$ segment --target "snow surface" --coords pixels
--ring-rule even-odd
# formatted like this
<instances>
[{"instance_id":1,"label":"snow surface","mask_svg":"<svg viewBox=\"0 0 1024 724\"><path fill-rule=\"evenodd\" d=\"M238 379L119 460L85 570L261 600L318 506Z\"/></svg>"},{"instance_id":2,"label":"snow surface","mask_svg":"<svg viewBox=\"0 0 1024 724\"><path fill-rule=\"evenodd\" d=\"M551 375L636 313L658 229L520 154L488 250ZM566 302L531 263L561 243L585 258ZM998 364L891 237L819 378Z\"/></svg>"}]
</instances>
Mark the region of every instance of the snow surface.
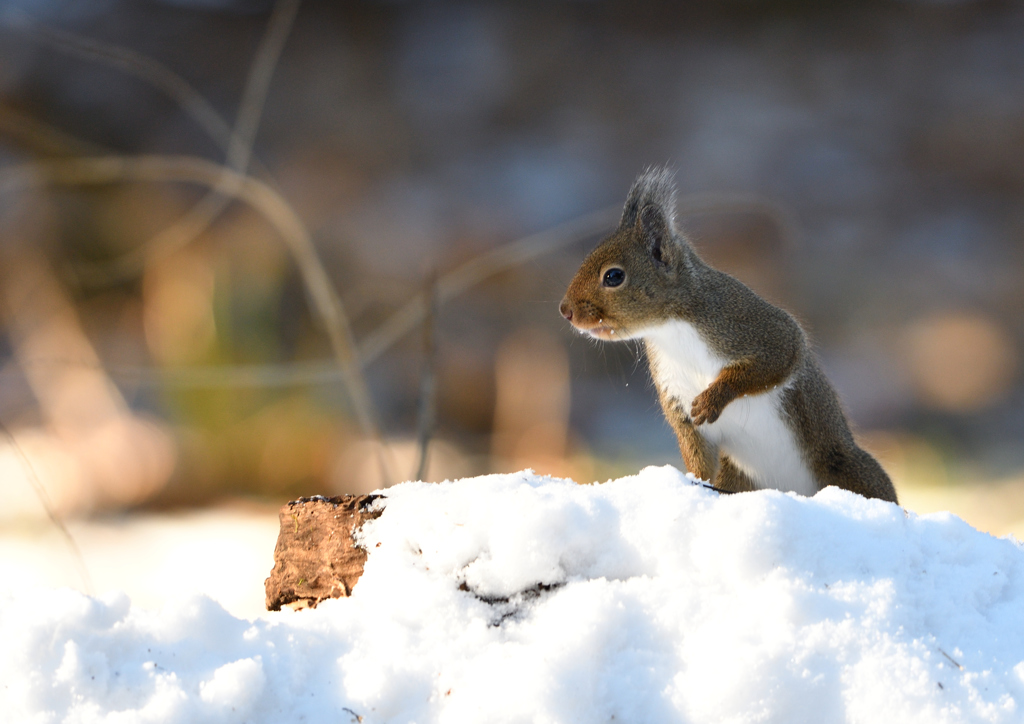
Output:
<instances>
[{"instance_id":1,"label":"snow surface","mask_svg":"<svg viewBox=\"0 0 1024 724\"><path fill-rule=\"evenodd\" d=\"M0 524L0 600L5 593L32 587L54 588L68 585L100 592L119 589L128 593L134 606L158 608L173 598L200 593L211 597L236 617L254 618L264 615L264 581L273 564L273 552L279 529L278 508L235 505L186 511L130 514L67 521L66 525L85 562L89 578L85 580L65 537L48 520L21 526Z\"/></svg>"},{"instance_id":2,"label":"snow surface","mask_svg":"<svg viewBox=\"0 0 1024 724\"><path fill-rule=\"evenodd\" d=\"M702 487L669 466L601 485L582 485L523 472L436 484L408 483L389 489L385 515L363 528L370 559L351 599L324 602L316 610L275 614L252 620L236 618L207 597L170 602L158 611L134 608L123 594L92 598L63 588L0 597L0 720L16 722L621 722L928 722L1024 722L1024 550L1018 543L980 533L950 514L915 516L893 505L830 488L809 499L770 490L723 497Z\"/></svg>"}]
</instances>

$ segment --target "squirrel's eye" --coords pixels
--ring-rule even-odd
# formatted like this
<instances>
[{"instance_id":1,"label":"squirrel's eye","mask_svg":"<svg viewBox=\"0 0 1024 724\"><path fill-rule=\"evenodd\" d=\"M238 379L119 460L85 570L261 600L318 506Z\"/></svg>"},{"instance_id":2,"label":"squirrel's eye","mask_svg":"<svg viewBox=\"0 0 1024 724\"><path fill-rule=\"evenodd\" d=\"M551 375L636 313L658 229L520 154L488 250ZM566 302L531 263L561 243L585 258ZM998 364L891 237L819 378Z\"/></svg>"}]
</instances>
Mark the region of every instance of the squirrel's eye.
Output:
<instances>
[{"instance_id":1,"label":"squirrel's eye","mask_svg":"<svg viewBox=\"0 0 1024 724\"><path fill-rule=\"evenodd\" d=\"M604 273L603 280L603 285L607 287L616 287L622 284L625 279L625 272L619 268L611 268Z\"/></svg>"}]
</instances>

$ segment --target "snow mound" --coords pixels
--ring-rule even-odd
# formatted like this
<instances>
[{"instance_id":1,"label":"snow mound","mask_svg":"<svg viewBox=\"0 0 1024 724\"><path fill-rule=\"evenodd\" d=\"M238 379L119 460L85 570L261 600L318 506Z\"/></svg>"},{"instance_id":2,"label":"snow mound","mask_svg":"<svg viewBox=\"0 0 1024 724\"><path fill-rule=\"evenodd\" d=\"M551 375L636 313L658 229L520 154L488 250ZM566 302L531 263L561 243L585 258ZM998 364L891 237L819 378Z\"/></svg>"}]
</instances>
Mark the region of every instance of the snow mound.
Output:
<instances>
[{"instance_id":1,"label":"snow mound","mask_svg":"<svg viewBox=\"0 0 1024 724\"><path fill-rule=\"evenodd\" d=\"M351 599L324 602L317 610L274 614L252 621L234 618L206 597L176 601L157 612L134 608L123 594L94 599L65 589L0 600L0 712L18 722L568 722L902 722L1024 722L1024 550L1016 541L983 535L952 515L915 516L893 505L830 488L809 499L770 490L726 497L701 487L673 468L664 466L601 485L582 485L523 472L436 484L408 483L388 489L386 514L363 528L370 559Z\"/></svg>"}]
</instances>

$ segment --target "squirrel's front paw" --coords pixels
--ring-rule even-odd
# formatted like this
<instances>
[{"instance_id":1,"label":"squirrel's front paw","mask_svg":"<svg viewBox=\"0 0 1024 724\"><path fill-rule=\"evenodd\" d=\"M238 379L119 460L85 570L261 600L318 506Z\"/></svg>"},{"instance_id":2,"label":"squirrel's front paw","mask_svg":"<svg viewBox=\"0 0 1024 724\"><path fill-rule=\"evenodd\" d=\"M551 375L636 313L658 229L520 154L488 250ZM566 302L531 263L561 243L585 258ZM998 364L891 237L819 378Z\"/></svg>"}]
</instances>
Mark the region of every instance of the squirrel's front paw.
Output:
<instances>
[{"instance_id":1,"label":"squirrel's front paw","mask_svg":"<svg viewBox=\"0 0 1024 724\"><path fill-rule=\"evenodd\" d=\"M725 385L713 384L706 389L693 400L691 407L690 418L694 425L708 424L713 423L719 418L726 405L736 396L729 387Z\"/></svg>"}]
</instances>

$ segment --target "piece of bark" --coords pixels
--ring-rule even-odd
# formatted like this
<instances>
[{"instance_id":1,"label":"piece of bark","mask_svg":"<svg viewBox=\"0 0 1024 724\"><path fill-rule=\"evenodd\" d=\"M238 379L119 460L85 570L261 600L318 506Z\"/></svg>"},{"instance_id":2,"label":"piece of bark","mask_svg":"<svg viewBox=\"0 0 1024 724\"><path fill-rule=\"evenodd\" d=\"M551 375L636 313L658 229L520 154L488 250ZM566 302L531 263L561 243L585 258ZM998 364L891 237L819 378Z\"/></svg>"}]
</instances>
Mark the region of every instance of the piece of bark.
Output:
<instances>
[{"instance_id":1,"label":"piece of bark","mask_svg":"<svg viewBox=\"0 0 1024 724\"><path fill-rule=\"evenodd\" d=\"M276 611L285 606L296 608L314 607L321 601L328 598L348 597L362 574L367 555L366 551L355 544L353 535L364 523L381 515L381 505L372 506L381 495L348 495L330 498L317 496L295 500L284 505L279 513L280 529L274 555L275 563L270 575L265 581L267 609Z\"/></svg>"}]
</instances>

